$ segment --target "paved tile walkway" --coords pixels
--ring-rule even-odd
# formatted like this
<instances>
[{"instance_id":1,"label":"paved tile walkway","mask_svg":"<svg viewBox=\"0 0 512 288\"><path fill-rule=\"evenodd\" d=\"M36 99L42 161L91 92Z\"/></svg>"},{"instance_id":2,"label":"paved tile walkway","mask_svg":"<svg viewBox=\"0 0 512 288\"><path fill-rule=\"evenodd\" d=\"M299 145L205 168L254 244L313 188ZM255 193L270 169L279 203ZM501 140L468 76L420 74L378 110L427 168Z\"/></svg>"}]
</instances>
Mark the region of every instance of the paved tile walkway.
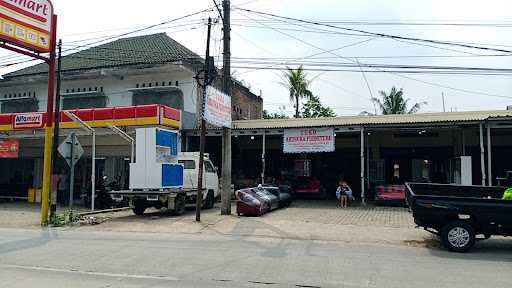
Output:
<instances>
[{"instance_id":1,"label":"paved tile walkway","mask_svg":"<svg viewBox=\"0 0 512 288\"><path fill-rule=\"evenodd\" d=\"M356 206L343 209L338 207L334 201L323 201L299 200L292 204L288 209L278 210L264 216L270 220L282 220L302 222L327 224L346 225L371 226L401 228L411 228L415 227L412 216L405 207L386 207L369 205L365 206Z\"/></svg>"}]
</instances>

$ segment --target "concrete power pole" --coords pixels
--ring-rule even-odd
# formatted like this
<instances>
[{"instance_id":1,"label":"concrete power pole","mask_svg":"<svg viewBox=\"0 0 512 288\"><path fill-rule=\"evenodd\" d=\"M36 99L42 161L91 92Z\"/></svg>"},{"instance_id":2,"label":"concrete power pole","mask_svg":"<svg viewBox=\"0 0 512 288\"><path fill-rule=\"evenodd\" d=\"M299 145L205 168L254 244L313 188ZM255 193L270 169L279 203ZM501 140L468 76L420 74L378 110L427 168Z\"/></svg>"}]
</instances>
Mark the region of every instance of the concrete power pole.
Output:
<instances>
[{"instance_id":1,"label":"concrete power pole","mask_svg":"<svg viewBox=\"0 0 512 288\"><path fill-rule=\"evenodd\" d=\"M222 180L221 203L221 215L231 215L231 182L232 160L231 137L231 129L227 128L223 128L222 163ZM223 8L223 41L224 45L223 50L223 92L230 97L232 96L231 83L231 54L230 43L231 39L230 34L231 29L230 26L230 0L223 0L222 4Z\"/></svg>"},{"instance_id":2,"label":"concrete power pole","mask_svg":"<svg viewBox=\"0 0 512 288\"><path fill-rule=\"evenodd\" d=\"M205 115L207 92L208 86L210 83L210 77L209 73L212 68L210 65L210 45L211 31L212 21L209 17L208 22L207 42L204 73L203 92L201 104L201 123L200 146L199 164L198 173L198 189L196 199L196 221L199 222L201 221L201 209L203 202L203 196L204 160L204 156L206 136L206 124Z\"/></svg>"}]
</instances>

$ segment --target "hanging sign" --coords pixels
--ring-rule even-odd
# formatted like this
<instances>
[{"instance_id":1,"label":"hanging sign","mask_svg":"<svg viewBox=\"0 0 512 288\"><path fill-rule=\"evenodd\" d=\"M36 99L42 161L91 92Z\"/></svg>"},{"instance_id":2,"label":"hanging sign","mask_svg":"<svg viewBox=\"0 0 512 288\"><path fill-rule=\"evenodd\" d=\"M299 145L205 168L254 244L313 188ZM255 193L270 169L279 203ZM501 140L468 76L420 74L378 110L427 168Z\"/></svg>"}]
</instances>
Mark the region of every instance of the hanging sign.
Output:
<instances>
[{"instance_id":1,"label":"hanging sign","mask_svg":"<svg viewBox=\"0 0 512 288\"><path fill-rule=\"evenodd\" d=\"M205 120L209 123L216 126L223 127L231 128L232 123L231 104L231 97L208 85L207 89L207 93L205 101Z\"/></svg>"},{"instance_id":2,"label":"hanging sign","mask_svg":"<svg viewBox=\"0 0 512 288\"><path fill-rule=\"evenodd\" d=\"M0 158L18 158L19 156L19 140L0 140Z\"/></svg>"},{"instance_id":3,"label":"hanging sign","mask_svg":"<svg viewBox=\"0 0 512 288\"><path fill-rule=\"evenodd\" d=\"M307 153L330 152L335 152L335 145L334 128L305 128L303 129L289 129L284 131L283 149L284 153Z\"/></svg>"},{"instance_id":4,"label":"hanging sign","mask_svg":"<svg viewBox=\"0 0 512 288\"><path fill-rule=\"evenodd\" d=\"M40 53L46 53L51 51L51 38L53 26L52 20L53 14L53 4L48 0L0 0L0 40L4 40L16 46Z\"/></svg>"}]
</instances>

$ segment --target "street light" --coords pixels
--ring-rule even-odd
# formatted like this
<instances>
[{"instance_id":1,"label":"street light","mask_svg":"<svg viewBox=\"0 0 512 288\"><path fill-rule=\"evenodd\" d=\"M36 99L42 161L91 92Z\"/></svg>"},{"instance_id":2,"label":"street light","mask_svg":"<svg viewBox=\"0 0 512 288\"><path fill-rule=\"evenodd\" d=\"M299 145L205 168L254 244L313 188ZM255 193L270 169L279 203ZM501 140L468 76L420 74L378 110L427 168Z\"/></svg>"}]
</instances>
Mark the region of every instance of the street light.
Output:
<instances>
[{"instance_id":1,"label":"street light","mask_svg":"<svg viewBox=\"0 0 512 288\"><path fill-rule=\"evenodd\" d=\"M108 125L107 127L115 133L117 134L127 141L131 143L131 163L134 163L134 151L135 139L122 130L116 126L112 125Z\"/></svg>"},{"instance_id":2,"label":"street light","mask_svg":"<svg viewBox=\"0 0 512 288\"><path fill-rule=\"evenodd\" d=\"M63 111L64 114L68 117L74 122L79 124L82 129L92 135L92 156L91 189L91 211L94 211L95 189L95 169L96 147L96 135L95 130L76 115L73 113L69 111Z\"/></svg>"}]
</instances>

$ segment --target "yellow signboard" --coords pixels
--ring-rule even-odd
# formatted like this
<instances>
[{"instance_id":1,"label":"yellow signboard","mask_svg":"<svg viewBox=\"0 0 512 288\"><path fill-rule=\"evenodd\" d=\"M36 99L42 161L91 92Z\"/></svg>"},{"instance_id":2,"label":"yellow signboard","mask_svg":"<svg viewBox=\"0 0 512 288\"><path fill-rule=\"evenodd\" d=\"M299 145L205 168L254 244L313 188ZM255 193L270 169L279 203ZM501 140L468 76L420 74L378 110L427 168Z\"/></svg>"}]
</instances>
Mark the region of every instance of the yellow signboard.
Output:
<instances>
[{"instance_id":1,"label":"yellow signboard","mask_svg":"<svg viewBox=\"0 0 512 288\"><path fill-rule=\"evenodd\" d=\"M53 27L52 18L53 20L53 6L49 0L0 0L0 41L3 40L20 47L40 53L50 52L51 48L51 35Z\"/></svg>"}]
</instances>

